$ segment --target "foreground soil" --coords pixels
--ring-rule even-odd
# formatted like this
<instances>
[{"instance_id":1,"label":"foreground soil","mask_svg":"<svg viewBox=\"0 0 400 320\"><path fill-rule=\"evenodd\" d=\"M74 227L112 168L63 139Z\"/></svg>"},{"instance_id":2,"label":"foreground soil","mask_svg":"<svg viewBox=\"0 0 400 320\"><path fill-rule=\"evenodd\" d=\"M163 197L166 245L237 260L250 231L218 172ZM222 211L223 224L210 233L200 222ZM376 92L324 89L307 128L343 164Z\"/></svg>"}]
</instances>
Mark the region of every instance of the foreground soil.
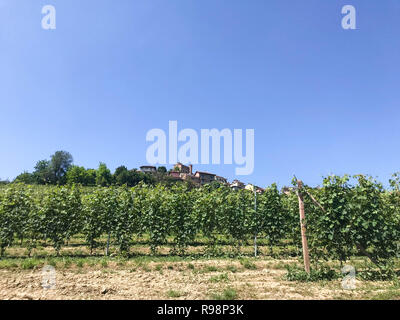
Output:
<instances>
[{"instance_id":1,"label":"foreground soil","mask_svg":"<svg viewBox=\"0 0 400 320\"><path fill-rule=\"evenodd\" d=\"M352 290L343 290L341 280L303 283L299 282L289 282L284 278L286 271L281 266L289 261L280 260L256 261L250 265L244 265L237 260L210 260L187 262L151 262L144 264L126 264L108 263L107 265L55 267L55 287L48 289L42 287L42 267L36 267L30 270L16 269L0 269L0 299L137 299L263 299L400 299L400 288L391 282L366 282L356 281L356 288Z\"/></svg>"}]
</instances>

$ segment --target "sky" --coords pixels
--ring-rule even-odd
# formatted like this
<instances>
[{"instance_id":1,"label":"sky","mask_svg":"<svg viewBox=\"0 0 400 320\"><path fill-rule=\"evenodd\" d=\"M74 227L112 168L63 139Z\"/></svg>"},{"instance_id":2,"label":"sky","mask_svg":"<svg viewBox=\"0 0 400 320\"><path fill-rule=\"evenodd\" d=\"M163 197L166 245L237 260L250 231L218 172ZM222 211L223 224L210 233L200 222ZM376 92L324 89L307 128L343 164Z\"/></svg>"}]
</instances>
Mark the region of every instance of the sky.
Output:
<instances>
[{"instance_id":1,"label":"sky","mask_svg":"<svg viewBox=\"0 0 400 320\"><path fill-rule=\"evenodd\" d=\"M121 164L131 169L146 164L146 150L152 144L146 141L146 133L155 127L168 132L168 121L178 120L178 129L255 129L255 161L253 175L235 176L236 165L194 165L194 170L209 171L226 177L263 186L276 182L280 186L289 185L294 173L308 185L320 185L323 175L368 173L384 182L395 172L400 171L400 0L369 1L353 0L224 0L0 0L0 179L12 179L24 171L32 171L37 160L46 159L57 150L67 150L73 155L75 164L95 169L102 160L113 170ZM341 23L343 6L349 4L356 8L357 30L343 30ZM43 5L53 5L56 9L56 30L42 30Z\"/></svg>"}]
</instances>

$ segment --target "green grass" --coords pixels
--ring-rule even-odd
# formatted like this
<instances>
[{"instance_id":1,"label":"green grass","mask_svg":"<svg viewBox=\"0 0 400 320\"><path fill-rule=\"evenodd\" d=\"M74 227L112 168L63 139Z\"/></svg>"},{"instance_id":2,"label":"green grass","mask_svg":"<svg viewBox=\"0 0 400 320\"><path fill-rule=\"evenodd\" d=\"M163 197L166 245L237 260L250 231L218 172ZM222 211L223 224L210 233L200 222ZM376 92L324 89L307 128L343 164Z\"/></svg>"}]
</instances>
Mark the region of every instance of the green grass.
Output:
<instances>
[{"instance_id":1,"label":"green grass","mask_svg":"<svg viewBox=\"0 0 400 320\"><path fill-rule=\"evenodd\" d=\"M188 269L193 270L195 269L195 266L191 263L190 262L187 266Z\"/></svg>"},{"instance_id":2,"label":"green grass","mask_svg":"<svg viewBox=\"0 0 400 320\"><path fill-rule=\"evenodd\" d=\"M220 274L215 276L210 277L209 281L212 282L228 282L229 280L228 275L226 273L222 273L224 274Z\"/></svg>"},{"instance_id":3,"label":"green grass","mask_svg":"<svg viewBox=\"0 0 400 320\"><path fill-rule=\"evenodd\" d=\"M256 270L257 268L255 264L251 261L247 259L244 259L240 260L241 265L246 269L252 270Z\"/></svg>"},{"instance_id":4,"label":"green grass","mask_svg":"<svg viewBox=\"0 0 400 320\"><path fill-rule=\"evenodd\" d=\"M76 263L76 265L78 268L82 268L84 265L84 261L80 259L80 261L79 259Z\"/></svg>"},{"instance_id":5,"label":"green grass","mask_svg":"<svg viewBox=\"0 0 400 320\"><path fill-rule=\"evenodd\" d=\"M147 272L151 272L153 270L147 265L149 264L143 264L141 267L143 271Z\"/></svg>"},{"instance_id":6,"label":"green grass","mask_svg":"<svg viewBox=\"0 0 400 320\"><path fill-rule=\"evenodd\" d=\"M172 290L168 290L166 294L168 296L166 297L173 298L177 298L181 297L185 295L185 293L178 291Z\"/></svg>"},{"instance_id":7,"label":"green grass","mask_svg":"<svg viewBox=\"0 0 400 320\"><path fill-rule=\"evenodd\" d=\"M163 265L161 264L157 264L155 268L156 271L161 271L163 269Z\"/></svg>"},{"instance_id":8,"label":"green grass","mask_svg":"<svg viewBox=\"0 0 400 320\"><path fill-rule=\"evenodd\" d=\"M377 294L371 297L371 300L400 300L400 290L389 290Z\"/></svg>"},{"instance_id":9,"label":"green grass","mask_svg":"<svg viewBox=\"0 0 400 320\"><path fill-rule=\"evenodd\" d=\"M104 268L108 267L108 261L106 259L102 259L101 264L102 267Z\"/></svg>"},{"instance_id":10,"label":"green grass","mask_svg":"<svg viewBox=\"0 0 400 320\"><path fill-rule=\"evenodd\" d=\"M203 268L203 272L215 272L219 271L219 268L215 266L205 266L207 267Z\"/></svg>"},{"instance_id":11,"label":"green grass","mask_svg":"<svg viewBox=\"0 0 400 320\"><path fill-rule=\"evenodd\" d=\"M234 273L238 272L238 268L234 265L230 265L226 267L226 270L231 272Z\"/></svg>"},{"instance_id":12,"label":"green grass","mask_svg":"<svg viewBox=\"0 0 400 320\"><path fill-rule=\"evenodd\" d=\"M211 299L214 300L233 300L237 299L238 295L235 289L230 287L229 287L225 289L220 293L215 293L211 294Z\"/></svg>"},{"instance_id":13,"label":"green grass","mask_svg":"<svg viewBox=\"0 0 400 320\"><path fill-rule=\"evenodd\" d=\"M22 269L26 270L33 269L37 266L41 264L39 260L33 259L25 259L27 260L23 260L20 266Z\"/></svg>"}]
</instances>

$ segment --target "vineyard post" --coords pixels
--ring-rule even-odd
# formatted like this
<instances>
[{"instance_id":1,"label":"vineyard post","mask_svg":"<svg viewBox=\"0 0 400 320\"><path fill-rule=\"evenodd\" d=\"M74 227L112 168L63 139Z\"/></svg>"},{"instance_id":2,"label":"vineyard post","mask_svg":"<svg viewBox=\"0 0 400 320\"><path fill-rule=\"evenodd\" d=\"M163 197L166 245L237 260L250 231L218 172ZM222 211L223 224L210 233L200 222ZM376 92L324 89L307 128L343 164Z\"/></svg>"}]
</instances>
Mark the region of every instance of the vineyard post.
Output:
<instances>
[{"instance_id":1,"label":"vineyard post","mask_svg":"<svg viewBox=\"0 0 400 320\"><path fill-rule=\"evenodd\" d=\"M108 256L109 254L110 237L110 231L108 234L106 247L106 251L105 255Z\"/></svg>"},{"instance_id":2,"label":"vineyard post","mask_svg":"<svg viewBox=\"0 0 400 320\"><path fill-rule=\"evenodd\" d=\"M257 256L257 230L255 231L254 240L254 254L256 258ZM257 207L257 195L255 185L254 187L254 194L255 202L254 206L255 210L255 215L256 217Z\"/></svg>"},{"instance_id":3,"label":"vineyard post","mask_svg":"<svg viewBox=\"0 0 400 320\"><path fill-rule=\"evenodd\" d=\"M303 186L303 182L299 180L297 181L298 187L297 193L298 197L299 205L300 218L301 232L302 242L303 254L305 270L308 273L310 273L310 264L308 246L306 234L306 223L305 216L304 201L303 196L301 190Z\"/></svg>"}]
</instances>

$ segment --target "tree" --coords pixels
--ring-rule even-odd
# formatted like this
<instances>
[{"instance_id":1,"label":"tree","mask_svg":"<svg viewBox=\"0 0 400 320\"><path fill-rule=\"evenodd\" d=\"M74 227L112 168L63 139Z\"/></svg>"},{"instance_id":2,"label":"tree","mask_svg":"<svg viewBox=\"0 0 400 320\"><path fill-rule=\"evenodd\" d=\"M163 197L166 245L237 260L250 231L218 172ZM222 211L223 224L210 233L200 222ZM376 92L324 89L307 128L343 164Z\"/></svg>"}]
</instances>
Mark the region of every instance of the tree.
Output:
<instances>
[{"instance_id":1,"label":"tree","mask_svg":"<svg viewBox=\"0 0 400 320\"><path fill-rule=\"evenodd\" d=\"M86 180L87 178L86 185L88 186L92 186L96 185L96 183L97 171L94 169L87 169L86 172Z\"/></svg>"},{"instance_id":2,"label":"tree","mask_svg":"<svg viewBox=\"0 0 400 320\"><path fill-rule=\"evenodd\" d=\"M152 174L144 173L135 169L129 171L129 186L135 186L141 182L143 182L146 184L153 184L155 183L155 179Z\"/></svg>"},{"instance_id":3,"label":"tree","mask_svg":"<svg viewBox=\"0 0 400 320\"><path fill-rule=\"evenodd\" d=\"M157 168L158 173L160 173L164 174L168 171L167 170L165 166L161 166Z\"/></svg>"},{"instance_id":4,"label":"tree","mask_svg":"<svg viewBox=\"0 0 400 320\"><path fill-rule=\"evenodd\" d=\"M33 173L34 177L38 184L48 184L52 182L52 176L50 170L50 161L46 160L41 160L36 163L36 164L34 168L35 170Z\"/></svg>"},{"instance_id":5,"label":"tree","mask_svg":"<svg viewBox=\"0 0 400 320\"><path fill-rule=\"evenodd\" d=\"M23 173L17 176L14 180L14 182L19 183L29 184L33 184L37 183L37 181L34 175L35 174L30 173L26 171L23 172Z\"/></svg>"},{"instance_id":6,"label":"tree","mask_svg":"<svg viewBox=\"0 0 400 320\"><path fill-rule=\"evenodd\" d=\"M66 182L69 184L80 184L85 186L90 185L90 179L88 171L84 167L76 166L71 166L68 170L66 176Z\"/></svg>"},{"instance_id":7,"label":"tree","mask_svg":"<svg viewBox=\"0 0 400 320\"><path fill-rule=\"evenodd\" d=\"M110 186L112 183L112 176L111 172L107 167L105 163L100 162L99 167L96 173L96 184L99 186Z\"/></svg>"},{"instance_id":8,"label":"tree","mask_svg":"<svg viewBox=\"0 0 400 320\"><path fill-rule=\"evenodd\" d=\"M54 182L58 184L62 184L65 183L65 176L68 170L71 166L73 162L73 158L71 154L69 152L63 151L57 151L51 157L50 166L50 170L53 176Z\"/></svg>"},{"instance_id":9,"label":"tree","mask_svg":"<svg viewBox=\"0 0 400 320\"><path fill-rule=\"evenodd\" d=\"M124 166L119 166L115 171L113 177L113 181L118 185L130 185L130 175L128 169Z\"/></svg>"}]
</instances>

